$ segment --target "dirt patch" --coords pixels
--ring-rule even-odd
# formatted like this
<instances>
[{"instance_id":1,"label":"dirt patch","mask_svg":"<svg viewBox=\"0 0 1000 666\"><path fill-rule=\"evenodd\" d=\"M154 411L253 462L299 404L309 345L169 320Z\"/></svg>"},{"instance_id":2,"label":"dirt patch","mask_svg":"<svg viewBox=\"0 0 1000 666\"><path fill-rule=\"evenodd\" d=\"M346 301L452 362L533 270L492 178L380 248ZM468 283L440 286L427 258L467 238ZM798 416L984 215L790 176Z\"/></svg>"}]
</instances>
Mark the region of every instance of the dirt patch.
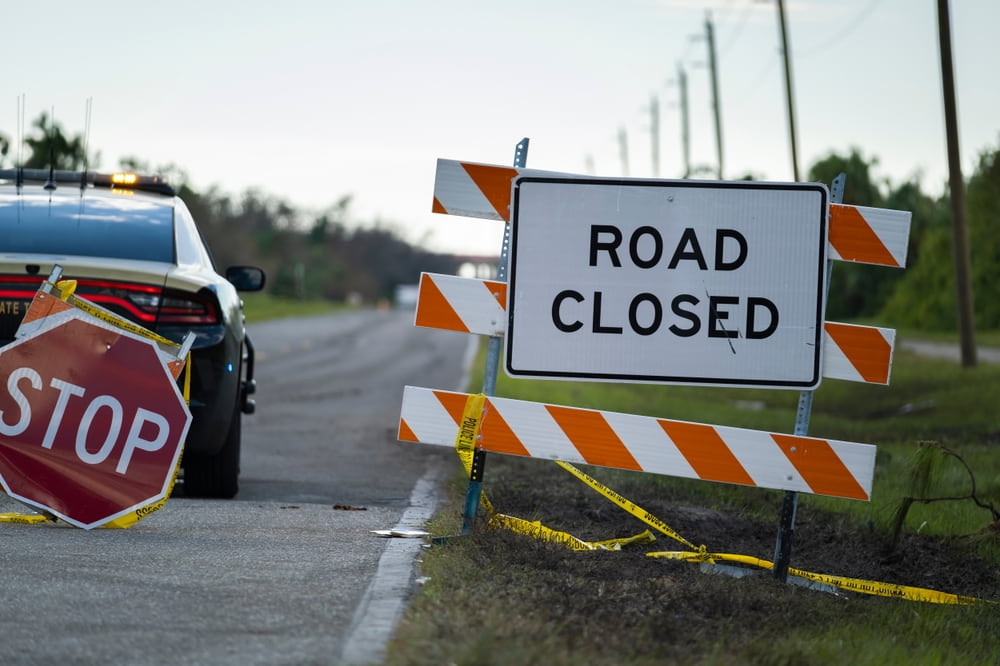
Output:
<instances>
[{"instance_id":1,"label":"dirt patch","mask_svg":"<svg viewBox=\"0 0 1000 666\"><path fill-rule=\"evenodd\" d=\"M858 527L843 516L800 506L795 525L791 566L811 572L933 589L956 594L1000 601L1000 571L973 556L969 547L974 538L1000 540L998 526L987 527L980 535L947 539L905 532L894 549L886 535L872 528ZM594 541L637 534L649 527L614 505L554 465L519 459L492 457L483 486L499 512L540 522L553 529L569 532L580 539ZM669 491L651 493L641 476L613 473L608 485L654 515L695 545L705 545L710 552L733 553L773 560L782 493L753 490L755 501L773 505L773 520L750 517L728 508L712 508L673 501ZM688 550L683 545L654 531L656 543L627 546L628 550L642 553L644 557L615 560L624 568L665 562L644 556L646 552ZM592 473L605 479L607 470L594 469ZM757 515L767 515L766 507L757 506Z\"/></svg>"}]
</instances>

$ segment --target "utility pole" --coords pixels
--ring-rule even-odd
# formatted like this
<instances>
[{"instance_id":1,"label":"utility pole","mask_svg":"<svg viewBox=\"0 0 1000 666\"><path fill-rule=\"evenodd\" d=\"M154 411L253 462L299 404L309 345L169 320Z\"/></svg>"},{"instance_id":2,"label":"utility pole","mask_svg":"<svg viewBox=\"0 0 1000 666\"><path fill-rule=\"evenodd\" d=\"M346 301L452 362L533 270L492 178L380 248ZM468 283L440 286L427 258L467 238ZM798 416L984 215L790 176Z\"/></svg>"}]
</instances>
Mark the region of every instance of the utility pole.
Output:
<instances>
[{"instance_id":1,"label":"utility pole","mask_svg":"<svg viewBox=\"0 0 1000 666\"><path fill-rule=\"evenodd\" d=\"M800 181L797 152L795 108L791 70L791 61L783 0L777 0L784 66L785 84L792 164L794 181Z\"/></svg>"},{"instance_id":2,"label":"utility pole","mask_svg":"<svg viewBox=\"0 0 1000 666\"><path fill-rule=\"evenodd\" d=\"M717 68L713 26L710 10L706 15L705 27L708 50L710 74L713 100L712 101L715 120L715 128L717 148L717 157L718 165L717 176L719 180L723 180L723 151L720 100L719 100Z\"/></svg>"},{"instance_id":3,"label":"utility pole","mask_svg":"<svg viewBox=\"0 0 1000 666\"><path fill-rule=\"evenodd\" d=\"M965 188L960 159L955 90L953 71L949 0L938 0L937 5L944 108L949 169L949 184L952 219L953 257L955 274L962 367L974 367L977 363L973 296L971 283L970 254L966 222Z\"/></svg>"},{"instance_id":4,"label":"utility pole","mask_svg":"<svg viewBox=\"0 0 1000 666\"><path fill-rule=\"evenodd\" d=\"M659 178L660 172L660 160L659 145L660 141L659 134L659 122L660 118L659 107L659 101L655 94L651 96L650 111L651 154L652 168L653 178Z\"/></svg>"},{"instance_id":5,"label":"utility pole","mask_svg":"<svg viewBox=\"0 0 1000 666\"><path fill-rule=\"evenodd\" d=\"M677 66L678 76L678 82L680 93L681 121L681 141L684 167L683 178L689 178L691 173L689 116L687 90L687 78L682 63L678 62Z\"/></svg>"},{"instance_id":6,"label":"utility pole","mask_svg":"<svg viewBox=\"0 0 1000 666\"><path fill-rule=\"evenodd\" d=\"M624 127L620 127L618 135L619 143L619 152L623 177L629 177L629 163L627 139L627 134Z\"/></svg>"}]
</instances>

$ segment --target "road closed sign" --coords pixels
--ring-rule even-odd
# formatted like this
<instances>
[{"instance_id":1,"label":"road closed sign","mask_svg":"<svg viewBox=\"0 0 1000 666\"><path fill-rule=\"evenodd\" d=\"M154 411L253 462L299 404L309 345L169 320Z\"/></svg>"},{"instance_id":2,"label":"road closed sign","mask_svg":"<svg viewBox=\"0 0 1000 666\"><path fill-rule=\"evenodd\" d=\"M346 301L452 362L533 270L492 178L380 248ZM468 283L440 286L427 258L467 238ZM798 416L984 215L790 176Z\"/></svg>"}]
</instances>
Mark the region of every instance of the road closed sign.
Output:
<instances>
[{"instance_id":1,"label":"road closed sign","mask_svg":"<svg viewBox=\"0 0 1000 666\"><path fill-rule=\"evenodd\" d=\"M741 182L612 180L568 177L523 177L515 180L512 204L506 372L514 377L526 377L810 389L818 386L822 373L821 353L826 286L828 191L822 184Z\"/></svg>"}]
</instances>

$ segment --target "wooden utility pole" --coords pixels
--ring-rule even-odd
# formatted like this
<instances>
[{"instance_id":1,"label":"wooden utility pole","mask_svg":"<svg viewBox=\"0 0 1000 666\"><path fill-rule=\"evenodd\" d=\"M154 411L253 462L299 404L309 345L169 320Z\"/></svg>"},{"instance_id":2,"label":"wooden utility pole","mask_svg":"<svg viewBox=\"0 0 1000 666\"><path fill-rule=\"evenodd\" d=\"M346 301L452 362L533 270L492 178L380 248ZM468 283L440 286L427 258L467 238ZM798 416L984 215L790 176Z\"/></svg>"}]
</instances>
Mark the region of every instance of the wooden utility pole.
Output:
<instances>
[{"instance_id":1,"label":"wooden utility pole","mask_svg":"<svg viewBox=\"0 0 1000 666\"><path fill-rule=\"evenodd\" d=\"M715 127L717 150L717 159L718 163L717 176L719 180L723 180L723 150L721 116L721 107L719 97L719 93L715 45L714 38L714 31L710 12L706 12L706 19L705 24L712 92L712 101L715 120Z\"/></svg>"},{"instance_id":2,"label":"wooden utility pole","mask_svg":"<svg viewBox=\"0 0 1000 666\"><path fill-rule=\"evenodd\" d=\"M660 155L659 151L660 137L659 124L660 118L659 105L659 101L656 95L652 95L650 106L651 157L653 178L659 178L660 174Z\"/></svg>"},{"instance_id":3,"label":"wooden utility pole","mask_svg":"<svg viewBox=\"0 0 1000 666\"><path fill-rule=\"evenodd\" d=\"M683 163L684 167L683 178L689 178L691 173L690 146L689 111L688 107L687 84L687 80L686 73L682 64L678 62L677 67L680 96L681 120L681 139Z\"/></svg>"},{"instance_id":4,"label":"wooden utility pole","mask_svg":"<svg viewBox=\"0 0 1000 666\"><path fill-rule=\"evenodd\" d=\"M629 159L628 152L627 133L625 127L620 127L618 135L619 145L619 154L621 163L622 175L624 177L629 177Z\"/></svg>"},{"instance_id":5,"label":"wooden utility pole","mask_svg":"<svg viewBox=\"0 0 1000 666\"><path fill-rule=\"evenodd\" d=\"M937 0L939 38L949 174L949 184L952 218L953 256L956 286L961 355L962 367L974 367L977 362L973 297L971 282L970 254L966 220L965 186L961 168L952 57L949 1Z\"/></svg>"},{"instance_id":6,"label":"wooden utility pole","mask_svg":"<svg viewBox=\"0 0 1000 666\"><path fill-rule=\"evenodd\" d=\"M785 84L792 164L794 181L800 181L797 153L797 142L795 109L791 68L791 61L783 0L777 0L777 5L782 44L782 49L784 65Z\"/></svg>"}]
</instances>

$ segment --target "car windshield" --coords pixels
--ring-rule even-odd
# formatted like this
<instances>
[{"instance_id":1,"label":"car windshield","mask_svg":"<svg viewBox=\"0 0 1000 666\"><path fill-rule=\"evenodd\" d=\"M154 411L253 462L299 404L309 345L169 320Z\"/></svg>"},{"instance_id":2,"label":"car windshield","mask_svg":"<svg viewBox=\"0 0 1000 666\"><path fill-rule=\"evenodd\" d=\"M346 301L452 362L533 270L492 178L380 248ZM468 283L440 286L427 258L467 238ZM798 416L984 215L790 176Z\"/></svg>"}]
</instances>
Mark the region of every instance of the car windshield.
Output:
<instances>
[{"instance_id":1,"label":"car windshield","mask_svg":"<svg viewBox=\"0 0 1000 666\"><path fill-rule=\"evenodd\" d=\"M0 198L0 252L88 256L174 263L175 257L172 206L144 199L138 196L34 196L2 194Z\"/></svg>"}]
</instances>

